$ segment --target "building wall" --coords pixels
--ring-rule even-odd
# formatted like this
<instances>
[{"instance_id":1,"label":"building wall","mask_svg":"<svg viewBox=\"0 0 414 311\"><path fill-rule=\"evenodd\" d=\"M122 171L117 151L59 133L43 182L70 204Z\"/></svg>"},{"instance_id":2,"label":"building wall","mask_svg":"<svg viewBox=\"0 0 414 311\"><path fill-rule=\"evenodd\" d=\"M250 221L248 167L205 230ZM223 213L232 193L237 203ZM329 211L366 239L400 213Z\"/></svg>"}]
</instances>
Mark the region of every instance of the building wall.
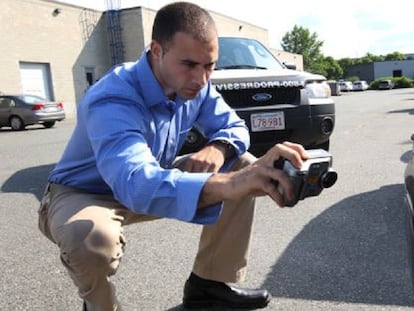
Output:
<instances>
[{"instance_id":1,"label":"building wall","mask_svg":"<svg viewBox=\"0 0 414 311\"><path fill-rule=\"evenodd\" d=\"M275 56L281 61L284 63L289 64L295 64L296 66L296 70L302 71L304 70L303 63L303 56L299 54L290 53L282 50L272 49L269 50L273 53L274 57Z\"/></svg>"},{"instance_id":2,"label":"building wall","mask_svg":"<svg viewBox=\"0 0 414 311\"><path fill-rule=\"evenodd\" d=\"M413 79L414 79L414 60L403 60L401 61L391 61L375 62L374 65L374 74L376 78L385 77L394 77L393 72L396 71L401 71L403 76Z\"/></svg>"},{"instance_id":3,"label":"building wall","mask_svg":"<svg viewBox=\"0 0 414 311\"><path fill-rule=\"evenodd\" d=\"M21 62L32 64L41 64L50 70L50 78L51 100L63 101L68 117L75 114L76 107L90 84L100 78L112 65L108 36L106 14L102 12L50 0L1 0L0 21L1 34L0 39L0 54L2 58L0 65L0 92L9 93L21 93L23 89L19 66ZM139 58L143 50L150 42L153 22L156 14L155 10L139 7L121 10L121 18L122 38L124 49L123 61L134 61ZM219 36L238 36L255 38L268 47L268 30L215 12L210 12L217 25ZM298 68L304 68L300 57L278 50L279 57L283 61L290 62L294 59ZM89 79L93 73L93 78L89 83L86 76L89 71Z\"/></svg>"},{"instance_id":4,"label":"building wall","mask_svg":"<svg viewBox=\"0 0 414 311\"><path fill-rule=\"evenodd\" d=\"M139 57L147 44L149 44L149 40L147 30L148 28L152 27L152 22L156 14L151 11L145 10L141 10L141 8L132 8L130 9L122 10L121 15L122 35L124 46L125 53L124 57L124 61L136 61Z\"/></svg>"},{"instance_id":5,"label":"building wall","mask_svg":"<svg viewBox=\"0 0 414 311\"><path fill-rule=\"evenodd\" d=\"M355 76L359 77L360 80L364 80L368 82L369 83L375 80L374 68L373 63L368 63L366 64L362 64L353 66L349 68L348 69L348 77Z\"/></svg>"},{"instance_id":6,"label":"building wall","mask_svg":"<svg viewBox=\"0 0 414 311\"><path fill-rule=\"evenodd\" d=\"M365 80L369 83L377 79L384 77L392 77L394 76L393 72L396 70L401 70L403 76L414 79L414 60L403 60L401 61L390 61L376 62L358 65L353 66L348 69L348 76L358 76L361 80Z\"/></svg>"},{"instance_id":7,"label":"building wall","mask_svg":"<svg viewBox=\"0 0 414 311\"><path fill-rule=\"evenodd\" d=\"M55 100L63 101L68 114L72 114L76 103L78 102L87 86L85 75L85 67L94 68L96 75L102 74L108 67L108 53L106 35L100 12L87 10L74 6L57 4L53 1L41 0L2 0L2 9L0 13L0 54L2 58L0 65L0 91L10 93L22 93L22 87L19 69L19 62L38 63L48 64L50 68L52 93ZM57 15L53 13L56 8L61 9Z\"/></svg>"},{"instance_id":8,"label":"building wall","mask_svg":"<svg viewBox=\"0 0 414 311\"><path fill-rule=\"evenodd\" d=\"M254 38L256 39L268 47L269 45L268 34L268 30L264 28L250 24L246 22L231 18L215 12L209 11L216 24L219 36L233 36Z\"/></svg>"}]
</instances>

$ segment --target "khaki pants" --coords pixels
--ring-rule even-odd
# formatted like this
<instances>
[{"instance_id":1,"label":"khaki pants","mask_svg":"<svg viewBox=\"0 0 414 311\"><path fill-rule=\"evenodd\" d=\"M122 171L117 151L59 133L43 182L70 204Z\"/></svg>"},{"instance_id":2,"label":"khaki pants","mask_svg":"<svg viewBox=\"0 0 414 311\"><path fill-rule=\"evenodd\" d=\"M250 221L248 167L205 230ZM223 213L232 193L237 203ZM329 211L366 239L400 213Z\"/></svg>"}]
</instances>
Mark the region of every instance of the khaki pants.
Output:
<instances>
[{"instance_id":1,"label":"khaki pants","mask_svg":"<svg viewBox=\"0 0 414 311\"><path fill-rule=\"evenodd\" d=\"M74 283L78 288L80 297L85 301L89 310L120 310L115 294L115 288L111 283L109 277L115 274L123 254L125 239L123 232L123 226L144 221L157 219L157 217L133 213L116 201L112 196L91 194L80 190L56 184L48 184L43 197L39 211L39 228L53 243L57 244L60 250L60 257ZM193 272L203 278L226 282L237 282L243 280L245 276L250 238L254 213L254 197L245 197L237 200L224 202L223 211L218 221L214 224L204 226L201 234L198 252L196 256L193 268ZM255 161L255 157L246 152L233 166L231 170L237 170Z\"/></svg>"}]
</instances>

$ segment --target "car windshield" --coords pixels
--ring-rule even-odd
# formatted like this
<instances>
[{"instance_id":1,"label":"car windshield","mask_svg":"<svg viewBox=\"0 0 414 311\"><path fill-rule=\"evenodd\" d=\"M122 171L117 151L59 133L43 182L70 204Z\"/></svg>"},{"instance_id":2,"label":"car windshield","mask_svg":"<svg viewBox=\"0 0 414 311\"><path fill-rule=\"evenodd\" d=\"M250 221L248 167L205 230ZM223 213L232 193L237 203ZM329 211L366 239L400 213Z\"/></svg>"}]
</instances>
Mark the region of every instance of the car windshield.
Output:
<instances>
[{"instance_id":1,"label":"car windshield","mask_svg":"<svg viewBox=\"0 0 414 311\"><path fill-rule=\"evenodd\" d=\"M271 69L275 70L284 68L283 66L262 44L257 41L252 39L242 38L220 37L219 40L219 58L216 64L215 70L228 69Z\"/></svg>"},{"instance_id":2,"label":"car windshield","mask_svg":"<svg viewBox=\"0 0 414 311\"><path fill-rule=\"evenodd\" d=\"M39 96L31 95L23 95L18 97L23 101L28 104L35 104L41 102L46 102L46 99Z\"/></svg>"}]
</instances>

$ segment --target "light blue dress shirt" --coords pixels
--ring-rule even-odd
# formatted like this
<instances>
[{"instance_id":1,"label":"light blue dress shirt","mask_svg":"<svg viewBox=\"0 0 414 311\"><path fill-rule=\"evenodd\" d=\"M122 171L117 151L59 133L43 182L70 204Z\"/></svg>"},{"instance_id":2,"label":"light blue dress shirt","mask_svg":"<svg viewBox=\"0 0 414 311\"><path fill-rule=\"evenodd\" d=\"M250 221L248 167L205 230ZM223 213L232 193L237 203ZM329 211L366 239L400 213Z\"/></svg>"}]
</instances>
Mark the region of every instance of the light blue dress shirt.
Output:
<instances>
[{"instance_id":1,"label":"light blue dress shirt","mask_svg":"<svg viewBox=\"0 0 414 311\"><path fill-rule=\"evenodd\" d=\"M172 101L167 98L152 72L145 52L137 62L124 64L113 68L89 89L78 106L76 127L60 160L50 174L48 181L77 188L93 193L113 195L116 200L135 213L147 214L190 222L206 224L215 222L219 216L222 204L196 210L202 187L212 173L188 173L170 167L184 142L188 131L195 125L211 140L228 140L234 147L238 156L246 151L249 145L249 133L244 121L228 106L210 82L203 88L197 97L191 100L185 100L179 97Z\"/></svg>"}]
</instances>

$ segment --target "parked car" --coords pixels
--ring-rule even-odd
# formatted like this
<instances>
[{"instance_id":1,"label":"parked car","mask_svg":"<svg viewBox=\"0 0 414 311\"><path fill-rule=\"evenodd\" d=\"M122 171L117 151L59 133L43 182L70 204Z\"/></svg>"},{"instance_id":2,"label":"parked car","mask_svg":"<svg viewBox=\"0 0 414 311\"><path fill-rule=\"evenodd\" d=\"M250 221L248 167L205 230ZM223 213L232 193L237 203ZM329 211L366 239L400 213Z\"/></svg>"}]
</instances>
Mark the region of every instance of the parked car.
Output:
<instances>
[{"instance_id":1,"label":"parked car","mask_svg":"<svg viewBox=\"0 0 414 311\"><path fill-rule=\"evenodd\" d=\"M368 89L369 87L368 83L364 80L359 80L361 81L354 81L353 84L353 91L364 91Z\"/></svg>"},{"instance_id":2,"label":"parked car","mask_svg":"<svg viewBox=\"0 0 414 311\"><path fill-rule=\"evenodd\" d=\"M379 80L378 89L381 90L389 90L393 88L394 86L394 82L393 84L392 80L381 80L380 82Z\"/></svg>"},{"instance_id":3,"label":"parked car","mask_svg":"<svg viewBox=\"0 0 414 311\"><path fill-rule=\"evenodd\" d=\"M413 144L410 153L409 161L405 169L404 176L404 180L406 199L406 205L407 233L408 241L409 257L413 286L414 284L414 212L413 208L414 196L414 134L411 135L411 140Z\"/></svg>"},{"instance_id":4,"label":"parked car","mask_svg":"<svg viewBox=\"0 0 414 311\"><path fill-rule=\"evenodd\" d=\"M340 88L340 91L343 92L348 92L353 90L353 86L352 82L348 81L339 81L338 84Z\"/></svg>"},{"instance_id":5,"label":"parked car","mask_svg":"<svg viewBox=\"0 0 414 311\"><path fill-rule=\"evenodd\" d=\"M331 91L331 95L334 96L339 96L343 93L341 93L341 89L338 82L333 80L327 81L328 85L329 84Z\"/></svg>"},{"instance_id":6,"label":"parked car","mask_svg":"<svg viewBox=\"0 0 414 311\"><path fill-rule=\"evenodd\" d=\"M289 69L259 42L249 38L227 37L219 37L219 58L211 78L212 83L225 100L238 114L246 123L250 131L251 143L250 152L257 156L262 155L275 144L287 140L303 144L307 149L316 148L329 149L330 136L334 129L335 117L335 105L331 95L330 88L325 77L306 72ZM196 125L188 135L185 143L180 152L184 153L193 152L201 148L205 144L207 139Z\"/></svg>"},{"instance_id":7,"label":"parked car","mask_svg":"<svg viewBox=\"0 0 414 311\"><path fill-rule=\"evenodd\" d=\"M61 102L52 102L38 96L32 95L26 95L0 95L0 127L10 127L14 130L23 130L26 126L36 124L42 124L44 127L49 128L53 127L57 121L61 121L65 119L65 113L63 105Z\"/></svg>"}]
</instances>

